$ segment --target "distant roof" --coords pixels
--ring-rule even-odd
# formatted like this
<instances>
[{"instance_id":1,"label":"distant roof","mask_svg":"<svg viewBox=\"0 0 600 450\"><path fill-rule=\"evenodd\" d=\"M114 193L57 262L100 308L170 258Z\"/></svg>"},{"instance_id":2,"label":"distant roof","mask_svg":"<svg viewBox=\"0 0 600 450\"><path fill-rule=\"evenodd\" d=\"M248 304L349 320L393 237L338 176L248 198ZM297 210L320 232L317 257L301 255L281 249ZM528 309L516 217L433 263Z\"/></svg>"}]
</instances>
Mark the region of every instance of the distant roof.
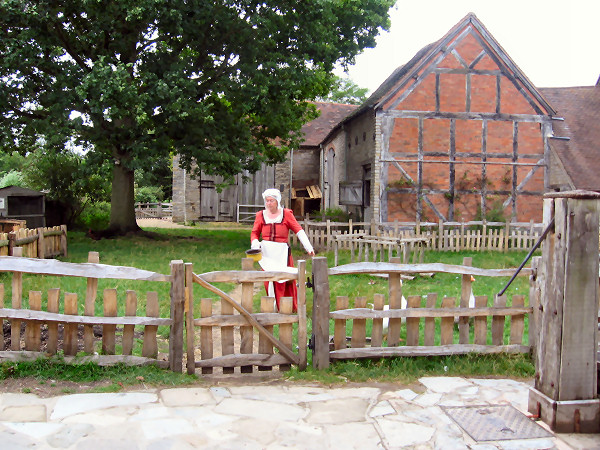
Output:
<instances>
[{"instance_id":1,"label":"distant roof","mask_svg":"<svg viewBox=\"0 0 600 450\"><path fill-rule=\"evenodd\" d=\"M318 102L313 102L320 112L320 116L304 125L301 130L304 134L304 142L301 147L314 147L319 146L332 129L336 127L341 121L353 111L358 108L358 105Z\"/></svg>"},{"instance_id":2,"label":"distant roof","mask_svg":"<svg viewBox=\"0 0 600 450\"><path fill-rule=\"evenodd\" d=\"M554 139L549 139L551 147L560 159L574 185L574 189L582 189L600 191L600 131L600 124L598 120L598 113L600 113L600 86L552 88L541 88L540 90L557 111L557 115L565 121L553 120Z\"/></svg>"},{"instance_id":3,"label":"distant roof","mask_svg":"<svg viewBox=\"0 0 600 450\"><path fill-rule=\"evenodd\" d=\"M30 189L12 185L11 186L7 186L3 188L0 188L0 195L21 196L44 196L45 194L41 192Z\"/></svg>"}]
</instances>

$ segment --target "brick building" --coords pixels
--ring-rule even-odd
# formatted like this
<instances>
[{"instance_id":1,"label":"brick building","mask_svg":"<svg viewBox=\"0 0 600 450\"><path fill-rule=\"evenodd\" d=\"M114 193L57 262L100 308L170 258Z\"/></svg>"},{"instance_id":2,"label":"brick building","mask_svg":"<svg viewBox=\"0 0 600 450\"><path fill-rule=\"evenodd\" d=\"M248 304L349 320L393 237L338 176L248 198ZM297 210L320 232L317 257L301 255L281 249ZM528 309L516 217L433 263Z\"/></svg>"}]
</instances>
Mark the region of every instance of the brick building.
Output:
<instances>
[{"instance_id":1,"label":"brick building","mask_svg":"<svg viewBox=\"0 0 600 450\"><path fill-rule=\"evenodd\" d=\"M478 217L500 220L513 219L518 221L541 220L542 194L547 188L547 163L554 110L473 14L469 14L438 41L426 46L406 64L398 68L362 106L342 121L323 143L325 149L346 154L346 172L341 184L339 201L359 217L381 221L403 221L472 220Z\"/></svg>"},{"instance_id":2,"label":"brick building","mask_svg":"<svg viewBox=\"0 0 600 450\"><path fill-rule=\"evenodd\" d=\"M468 14L439 40L424 47L409 62L395 70L362 106L317 103L321 116L303 127L305 141L301 148L294 150L284 163L262 169L250 184L230 187L225 201L209 191L211 180L189 180L174 163L174 218L179 205L186 204L187 220L230 220L231 215L215 213L215 209L240 203L262 204L260 194L265 187L281 188L285 206L294 207L291 190L317 184L323 196L313 209L342 207L358 219L383 221L466 221L484 217L490 220L537 221L542 220L542 194L548 190L583 189L600 190L595 174L600 161L596 150L600 132L595 116L600 109L600 85L589 87L536 89L474 14ZM210 212L198 215L199 209Z\"/></svg>"}]
</instances>

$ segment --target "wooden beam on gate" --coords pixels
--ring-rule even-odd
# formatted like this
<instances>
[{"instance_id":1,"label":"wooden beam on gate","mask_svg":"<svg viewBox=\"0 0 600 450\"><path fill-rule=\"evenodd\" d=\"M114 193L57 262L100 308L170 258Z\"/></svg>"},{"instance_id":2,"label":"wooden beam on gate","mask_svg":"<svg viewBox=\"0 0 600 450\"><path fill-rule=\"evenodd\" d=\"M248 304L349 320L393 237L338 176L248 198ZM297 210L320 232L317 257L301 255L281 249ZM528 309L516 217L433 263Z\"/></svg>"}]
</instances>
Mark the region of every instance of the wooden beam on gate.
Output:
<instances>
[{"instance_id":1,"label":"wooden beam on gate","mask_svg":"<svg viewBox=\"0 0 600 450\"><path fill-rule=\"evenodd\" d=\"M193 280L208 290L218 295L232 305L238 312L245 317L247 321L263 335L287 358L294 364L299 365L299 357L294 353L270 333L243 307L227 294L221 290L213 286L197 275L193 273Z\"/></svg>"}]
</instances>

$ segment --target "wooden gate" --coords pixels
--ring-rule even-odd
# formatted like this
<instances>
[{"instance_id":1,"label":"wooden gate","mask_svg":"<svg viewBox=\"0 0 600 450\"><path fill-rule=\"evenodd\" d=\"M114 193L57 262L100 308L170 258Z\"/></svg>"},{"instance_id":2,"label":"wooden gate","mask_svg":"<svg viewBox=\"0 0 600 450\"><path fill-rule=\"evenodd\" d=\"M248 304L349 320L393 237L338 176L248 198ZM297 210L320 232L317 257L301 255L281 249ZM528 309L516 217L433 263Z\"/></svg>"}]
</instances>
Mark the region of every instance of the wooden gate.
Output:
<instances>
[{"instance_id":1,"label":"wooden gate","mask_svg":"<svg viewBox=\"0 0 600 450\"><path fill-rule=\"evenodd\" d=\"M191 264L186 264L186 304L187 372L192 375L197 367L201 367L203 374L212 373L214 367L223 367L223 373L233 373L235 367L239 366L242 373L252 373L254 365L260 370L270 370L277 364L281 370L288 370L291 364L297 365L302 369L306 368L306 356L307 340L305 291L306 279L305 270L306 264L304 260L298 261L298 273L253 271L253 259L242 259L242 271L227 271L206 273L198 275L193 273ZM291 279L298 283L298 313L293 315L291 298L281 298L281 311L275 313L273 309L274 297L261 297L260 312L254 312L254 284L270 281L276 282ZM200 300L200 317L196 318L194 312L193 286L194 282L219 296L221 300L220 314L212 314L213 299L205 298ZM216 282L235 283L241 285L241 301L237 302L233 297L213 285ZM221 355L215 355L215 332L218 327L221 337ZM196 361L196 339L195 327L200 327L200 360ZM297 323L297 339L298 353L293 352L293 325ZM234 334L239 331L239 345L236 349ZM258 331L259 335L256 344L254 338L254 330Z\"/></svg>"}]
</instances>

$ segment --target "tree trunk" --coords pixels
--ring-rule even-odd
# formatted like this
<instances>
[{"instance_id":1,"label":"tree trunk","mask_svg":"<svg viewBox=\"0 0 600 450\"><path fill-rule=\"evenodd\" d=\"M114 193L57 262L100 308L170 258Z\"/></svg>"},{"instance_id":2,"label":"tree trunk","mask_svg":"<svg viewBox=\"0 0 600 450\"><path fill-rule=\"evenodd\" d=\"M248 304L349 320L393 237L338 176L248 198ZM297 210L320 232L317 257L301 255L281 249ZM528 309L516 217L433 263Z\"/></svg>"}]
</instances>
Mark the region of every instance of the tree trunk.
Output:
<instances>
[{"instance_id":1,"label":"tree trunk","mask_svg":"<svg viewBox=\"0 0 600 450\"><path fill-rule=\"evenodd\" d=\"M134 190L134 171L126 168L120 165L114 165L111 198L111 208L109 230L115 234L124 234L131 231L136 232L140 230L136 222L135 213Z\"/></svg>"}]
</instances>

